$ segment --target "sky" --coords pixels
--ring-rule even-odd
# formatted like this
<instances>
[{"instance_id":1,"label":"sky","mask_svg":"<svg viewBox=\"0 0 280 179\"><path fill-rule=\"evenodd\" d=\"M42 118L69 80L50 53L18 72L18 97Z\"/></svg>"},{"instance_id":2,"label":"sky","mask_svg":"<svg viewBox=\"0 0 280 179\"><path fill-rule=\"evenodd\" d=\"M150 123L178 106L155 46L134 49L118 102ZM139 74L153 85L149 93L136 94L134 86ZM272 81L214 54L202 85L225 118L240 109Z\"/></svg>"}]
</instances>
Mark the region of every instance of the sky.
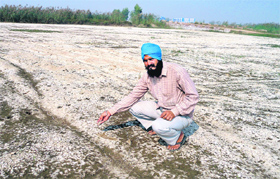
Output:
<instances>
[{"instance_id":1,"label":"sky","mask_svg":"<svg viewBox=\"0 0 280 179\"><path fill-rule=\"evenodd\" d=\"M251 23L255 24L262 23L280 23L280 0L0 0L0 6L7 5L38 6L47 7L68 8L75 10L89 10L93 12L105 13L106 12L111 12L115 9L121 9L127 8L132 12L137 3L142 9L142 13L151 13L159 17L174 18L195 18L195 21L208 23L211 22L224 22L242 24Z\"/></svg>"}]
</instances>

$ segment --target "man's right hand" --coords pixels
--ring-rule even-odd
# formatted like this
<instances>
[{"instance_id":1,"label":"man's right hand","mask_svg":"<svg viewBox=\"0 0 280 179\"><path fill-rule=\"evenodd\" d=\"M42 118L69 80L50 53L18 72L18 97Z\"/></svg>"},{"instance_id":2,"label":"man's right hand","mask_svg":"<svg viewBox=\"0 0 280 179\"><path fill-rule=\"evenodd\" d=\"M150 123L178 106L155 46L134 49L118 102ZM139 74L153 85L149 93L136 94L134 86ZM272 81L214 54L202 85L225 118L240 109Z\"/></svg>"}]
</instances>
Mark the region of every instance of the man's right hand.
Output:
<instances>
[{"instance_id":1,"label":"man's right hand","mask_svg":"<svg viewBox=\"0 0 280 179\"><path fill-rule=\"evenodd\" d=\"M97 122L98 124L99 125L103 123L109 119L111 115L109 111L104 111L101 115Z\"/></svg>"}]
</instances>

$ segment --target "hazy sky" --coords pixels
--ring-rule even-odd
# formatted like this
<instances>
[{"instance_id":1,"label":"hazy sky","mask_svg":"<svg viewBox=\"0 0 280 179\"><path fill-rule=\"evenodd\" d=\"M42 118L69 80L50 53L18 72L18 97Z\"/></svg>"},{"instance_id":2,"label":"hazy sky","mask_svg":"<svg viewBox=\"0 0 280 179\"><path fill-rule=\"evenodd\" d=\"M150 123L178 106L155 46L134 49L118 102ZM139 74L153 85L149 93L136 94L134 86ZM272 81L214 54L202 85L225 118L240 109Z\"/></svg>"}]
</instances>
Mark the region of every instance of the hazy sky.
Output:
<instances>
[{"instance_id":1,"label":"hazy sky","mask_svg":"<svg viewBox=\"0 0 280 179\"><path fill-rule=\"evenodd\" d=\"M195 20L200 22L221 21L219 22L227 21L230 23L267 23L273 22L276 23L280 23L280 0L0 0L0 6L7 5L20 5L51 7L68 8L77 10L78 9L90 10L93 12L97 11L101 13L106 12L111 12L115 9L120 9L127 8L131 11L133 10L135 5L138 4L142 9L144 13L152 13L156 15L171 18L179 18L183 17L188 18L195 18Z\"/></svg>"}]
</instances>

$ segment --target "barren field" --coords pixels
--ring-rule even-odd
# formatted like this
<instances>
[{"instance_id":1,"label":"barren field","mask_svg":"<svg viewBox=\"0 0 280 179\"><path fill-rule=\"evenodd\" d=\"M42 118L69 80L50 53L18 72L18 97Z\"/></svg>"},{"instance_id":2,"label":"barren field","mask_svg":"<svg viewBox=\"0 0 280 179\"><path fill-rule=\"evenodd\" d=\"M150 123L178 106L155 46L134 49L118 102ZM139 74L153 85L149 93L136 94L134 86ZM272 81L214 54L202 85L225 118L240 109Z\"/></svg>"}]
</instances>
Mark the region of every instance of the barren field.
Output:
<instances>
[{"instance_id":1,"label":"barren field","mask_svg":"<svg viewBox=\"0 0 280 179\"><path fill-rule=\"evenodd\" d=\"M68 25L17 24L9 23L0 23L0 178L155 178L280 178L280 39L177 29L146 29L142 28ZM178 151L170 152L159 141L159 136L151 136L134 122L134 118L127 112L121 113L110 118L108 122L100 126L96 124L99 115L129 93L145 71L140 54L141 45L147 42L158 43L163 51L163 60L180 64L188 70L200 94L200 101L196 107L194 119L199 128L189 138L189 142ZM104 130L113 125L119 125L113 130ZM153 100L148 93L144 98L148 100Z\"/></svg>"}]
</instances>

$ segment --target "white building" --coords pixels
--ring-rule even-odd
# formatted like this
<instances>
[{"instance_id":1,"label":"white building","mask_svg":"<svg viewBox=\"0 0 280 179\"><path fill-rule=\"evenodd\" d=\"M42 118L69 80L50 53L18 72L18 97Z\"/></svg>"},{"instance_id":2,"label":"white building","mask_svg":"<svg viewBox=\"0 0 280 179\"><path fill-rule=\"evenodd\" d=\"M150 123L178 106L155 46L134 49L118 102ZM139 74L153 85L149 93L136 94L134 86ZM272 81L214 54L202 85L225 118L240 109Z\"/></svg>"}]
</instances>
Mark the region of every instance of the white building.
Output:
<instances>
[{"instance_id":1,"label":"white building","mask_svg":"<svg viewBox=\"0 0 280 179\"><path fill-rule=\"evenodd\" d=\"M190 23L195 23L195 19L193 18L173 18L173 22L177 22Z\"/></svg>"}]
</instances>

